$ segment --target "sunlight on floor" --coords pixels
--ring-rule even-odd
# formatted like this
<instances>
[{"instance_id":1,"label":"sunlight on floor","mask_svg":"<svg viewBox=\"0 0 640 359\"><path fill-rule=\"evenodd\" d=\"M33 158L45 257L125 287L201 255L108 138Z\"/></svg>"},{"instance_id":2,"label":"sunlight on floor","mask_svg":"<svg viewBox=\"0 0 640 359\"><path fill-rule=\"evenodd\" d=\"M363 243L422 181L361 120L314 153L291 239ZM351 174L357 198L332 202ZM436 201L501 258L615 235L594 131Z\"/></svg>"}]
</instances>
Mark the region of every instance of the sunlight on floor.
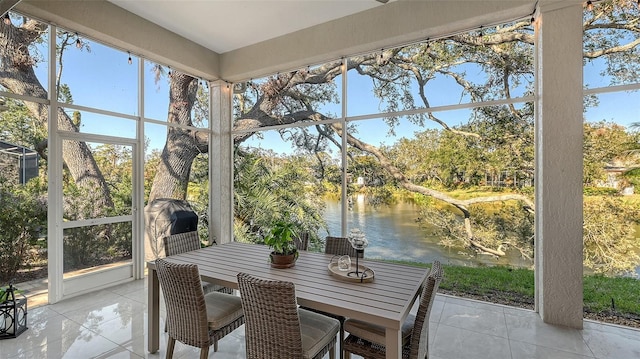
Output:
<instances>
[{"instance_id":1,"label":"sunlight on floor","mask_svg":"<svg viewBox=\"0 0 640 359\"><path fill-rule=\"evenodd\" d=\"M618 326L586 321L582 331L544 324L536 313L526 310L440 295L436 299L430 319L430 359L461 358L494 359L564 358L569 359L592 358L640 358L640 331ZM0 358L164 358L167 338L166 333L161 333L161 344L159 352L151 354L146 351L147 341L146 280L138 280L127 284L69 299L53 305L45 305L30 309L28 315L28 330L16 339L0 340ZM245 357L244 342L244 326L220 340L218 353L211 350L209 357L224 359ZM197 358L200 350L177 343L173 358ZM161 328L165 324L161 318Z\"/></svg>"}]
</instances>

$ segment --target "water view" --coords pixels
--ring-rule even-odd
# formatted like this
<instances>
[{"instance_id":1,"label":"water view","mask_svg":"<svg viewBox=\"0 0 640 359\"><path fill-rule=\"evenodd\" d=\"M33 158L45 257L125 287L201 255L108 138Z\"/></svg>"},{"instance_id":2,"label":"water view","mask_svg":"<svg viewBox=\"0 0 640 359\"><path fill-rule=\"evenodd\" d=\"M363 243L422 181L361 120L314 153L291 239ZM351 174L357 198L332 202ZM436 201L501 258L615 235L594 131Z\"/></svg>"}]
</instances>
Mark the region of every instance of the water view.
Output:
<instances>
[{"instance_id":1,"label":"water view","mask_svg":"<svg viewBox=\"0 0 640 359\"><path fill-rule=\"evenodd\" d=\"M518 253L507 252L507 256L500 258L490 255L479 254L464 248L446 248L438 244L438 237L429 234L429 228L422 227L417 221L418 215L418 208L415 204L404 202L388 205L372 206L365 203L364 197L360 197L353 204L347 214L348 228L358 228L364 232L370 244L365 251L365 258L379 258L401 260L408 260L429 263L437 259L443 263L468 266L491 265L509 265L519 267L532 268L533 261L522 258ZM326 204L325 218L331 235L340 236L340 219L341 203L327 199Z\"/></svg>"},{"instance_id":2,"label":"water view","mask_svg":"<svg viewBox=\"0 0 640 359\"><path fill-rule=\"evenodd\" d=\"M517 251L508 251L505 257L498 258L492 255L480 254L465 248L447 248L438 244L438 237L430 234L430 229L417 222L419 208L415 204L407 202L400 202L390 205L372 206L365 203L364 196L354 202L347 214L348 228L358 228L366 234L369 244L365 252L366 258L379 258L399 260L408 260L427 263L438 260L443 263L467 266L496 265L506 265L525 268L533 268L533 261L521 257ZM341 206L340 202L326 200L325 218L331 235L340 235L340 214ZM640 264L635 268L635 274L640 277ZM636 235L640 242L640 228L636 228Z\"/></svg>"}]
</instances>

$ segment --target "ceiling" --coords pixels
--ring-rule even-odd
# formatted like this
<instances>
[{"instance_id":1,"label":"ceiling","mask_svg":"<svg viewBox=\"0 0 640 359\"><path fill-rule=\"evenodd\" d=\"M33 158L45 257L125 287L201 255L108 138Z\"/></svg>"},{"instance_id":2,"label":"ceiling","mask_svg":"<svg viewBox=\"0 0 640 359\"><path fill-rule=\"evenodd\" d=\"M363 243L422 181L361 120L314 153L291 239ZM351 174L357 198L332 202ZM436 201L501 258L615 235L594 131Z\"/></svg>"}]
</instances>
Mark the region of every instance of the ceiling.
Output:
<instances>
[{"instance_id":1,"label":"ceiling","mask_svg":"<svg viewBox=\"0 0 640 359\"><path fill-rule=\"evenodd\" d=\"M287 34L322 23L367 10L379 6L384 6L384 0L206 0L109 0L110 2L175 33L220 54Z\"/></svg>"}]
</instances>

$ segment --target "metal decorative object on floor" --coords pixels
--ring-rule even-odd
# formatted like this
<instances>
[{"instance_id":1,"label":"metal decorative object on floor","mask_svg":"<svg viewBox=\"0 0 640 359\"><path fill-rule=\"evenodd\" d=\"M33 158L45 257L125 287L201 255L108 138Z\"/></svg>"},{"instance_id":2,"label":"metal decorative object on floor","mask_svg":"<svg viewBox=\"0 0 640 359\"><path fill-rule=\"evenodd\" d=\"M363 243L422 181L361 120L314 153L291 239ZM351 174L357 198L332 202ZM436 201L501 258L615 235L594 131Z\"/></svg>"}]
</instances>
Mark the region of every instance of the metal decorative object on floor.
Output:
<instances>
[{"instance_id":1,"label":"metal decorative object on floor","mask_svg":"<svg viewBox=\"0 0 640 359\"><path fill-rule=\"evenodd\" d=\"M27 328L27 299L21 294L17 294L21 297L16 298L15 290L11 284L6 293L6 298L0 305L0 339L6 339L15 338L24 332Z\"/></svg>"}]
</instances>

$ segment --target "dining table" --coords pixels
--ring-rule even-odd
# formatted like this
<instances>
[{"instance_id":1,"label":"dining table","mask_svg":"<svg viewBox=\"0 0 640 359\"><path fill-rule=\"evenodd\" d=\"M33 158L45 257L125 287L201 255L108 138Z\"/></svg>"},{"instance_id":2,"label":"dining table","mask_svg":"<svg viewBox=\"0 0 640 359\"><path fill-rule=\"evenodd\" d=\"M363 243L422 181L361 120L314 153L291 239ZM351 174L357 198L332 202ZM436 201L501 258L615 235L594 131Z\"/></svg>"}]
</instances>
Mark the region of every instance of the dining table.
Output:
<instances>
[{"instance_id":1,"label":"dining table","mask_svg":"<svg viewBox=\"0 0 640 359\"><path fill-rule=\"evenodd\" d=\"M263 279L294 282L298 305L320 311L377 324L385 328L386 358L401 358L402 342L401 326L410 312L420 293L421 287L428 273L428 268L377 260L361 259L359 264L372 270L374 274L372 280L363 281L338 275L329 269L330 264L336 260L335 256L311 251L299 251L299 256L294 267L281 269L271 267L269 261L270 248L264 245L236 242L231 242L167 257L166 260L174 263L197 264L202 281L218 284L238 290L237 273L244 272ZM147 265L148 271L148 351L153 354L159 349L160 327L160 288L154 261L148 261Z\"/></svg>"}]
</instances>

